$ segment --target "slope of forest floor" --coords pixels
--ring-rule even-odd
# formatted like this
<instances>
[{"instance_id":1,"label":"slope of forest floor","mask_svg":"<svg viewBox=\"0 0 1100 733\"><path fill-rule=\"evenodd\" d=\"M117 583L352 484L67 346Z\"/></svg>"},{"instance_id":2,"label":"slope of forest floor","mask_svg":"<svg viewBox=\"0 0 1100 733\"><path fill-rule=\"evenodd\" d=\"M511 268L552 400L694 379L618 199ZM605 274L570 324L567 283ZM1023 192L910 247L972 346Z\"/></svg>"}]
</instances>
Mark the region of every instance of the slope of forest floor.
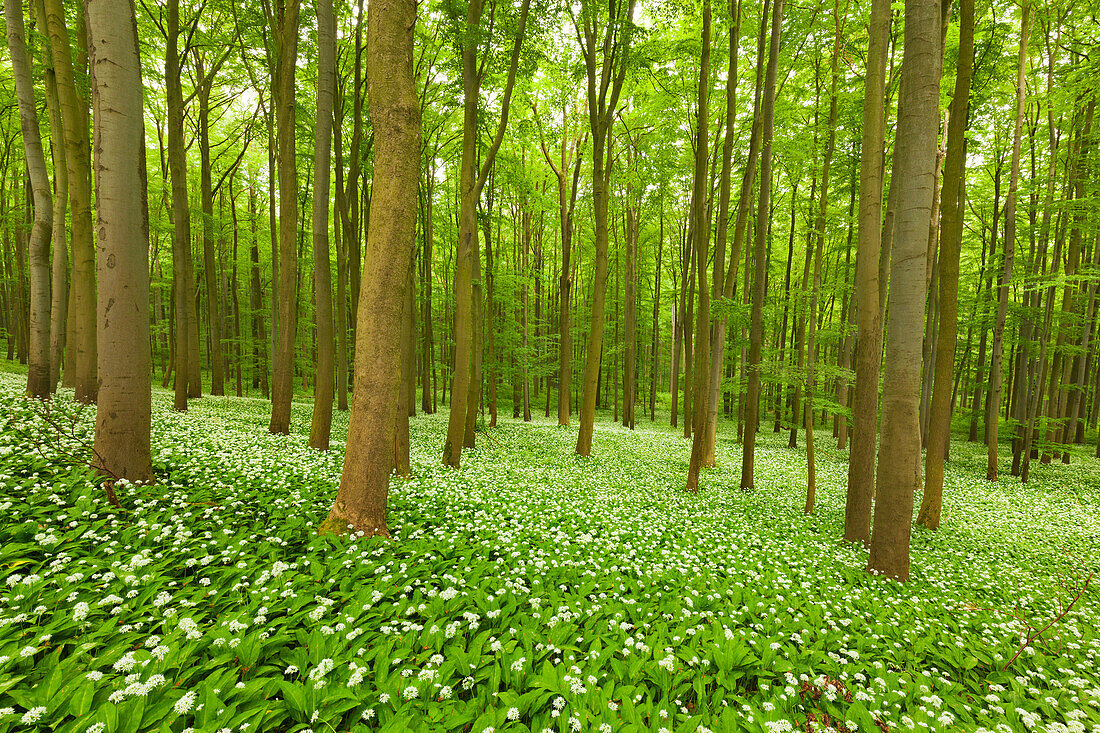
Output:
<instances>
[{"instance_id":1,"label":"slope of forest floor","mask_svg":"<svg viewBox=\"0 0 1100 733\"><path fill-rule=\"evenodd\" d=\"M671 430L642 420L636 433L600 421L592 460L574 457L575 428L507 420L480 438L459 472L438 465L446 413L412 419L413 479L394 480L389 510L393 540L319 538L314 530L334 499L346 430L346 413L335 417L333 451L322 455L305 447L310 405L296 403L292 437L270 436L264 401L206 397L185 414L173 413L167 393L154 395L154 487L117 486L122 509L113 509L84 464L94 416L63 397L45 409L21 396L21 377L4 374L0 384L0 732L41 729L62 733L162 731L594 731L790 731L816 720L832 730L1089 731L1100 729L1100 595L1091 584L1068 614L1027 645L1020 635L1054 621L1096 564L1100 524L1100 460L1035 467L1032 484L984 482L984 448L958 441L947 469L944 527L937 533L914 529L912 582L904 585L865 574L866 550L840 542L847 456L821 431L816 514L804 516L805 455L786 448L786 434L761 433L756 492L739 491L740 449L726 429L719 443L720 468L706 473L698 496L682 493L690 444Z\"/></svg>"}]
</instances>

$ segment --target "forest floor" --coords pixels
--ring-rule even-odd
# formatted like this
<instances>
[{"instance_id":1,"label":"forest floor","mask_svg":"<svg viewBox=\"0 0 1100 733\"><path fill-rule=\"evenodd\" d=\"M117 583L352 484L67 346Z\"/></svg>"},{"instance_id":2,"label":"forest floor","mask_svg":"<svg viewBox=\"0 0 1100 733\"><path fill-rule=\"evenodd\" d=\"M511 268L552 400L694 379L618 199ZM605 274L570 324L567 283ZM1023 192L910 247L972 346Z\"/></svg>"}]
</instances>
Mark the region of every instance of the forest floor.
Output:
<instances>
[{"instance_id":1,"label":"forest floor","mask_svg":"<svg viewBox=\"0 0 1100 733\"><path fill-rule=\"evenodd\" d=\"M313 531L334 500L348 416L336 413L332 451L322 454L306 448L310 405L295 404L292 437L267 434L268 406L261 400L204 397L186 414L173 413L168 393L155 393L153 446L158 485L116 487L123 508L113 509L84 464L94 413L55 399L45 423L41 406L21 397L22 377L7 374L0 384L0 731L47 729L61 733L163 731L595 731L791 731L815 720L846 731L1094 731L1100 729L1100 595L1094 582L1061 620L1056 620L1096 564L1100 526L1100 460L1075 456L1071 465L1035 466L1032 483L984 482L984 448L958 441L947 469L944 527L936 533L914 529L912 582L905 585L868 575L865 549L841 542L847 456L820 430L817 512L804 516L805 451L786 449L786 434L761 433L756 492L739 491L740 448L724 428L719 443L719 468L705 473L697 496L682 492L691 444L665 426L625 430L601 415L592 460L573 456L576 429L504 419L453 472L438 465L446 412L412 419L413 478L392 483L389 539L322 539ZM1053 622L1041 637L1023 645L1021 635Z\"/></svg>"}]
</instances>

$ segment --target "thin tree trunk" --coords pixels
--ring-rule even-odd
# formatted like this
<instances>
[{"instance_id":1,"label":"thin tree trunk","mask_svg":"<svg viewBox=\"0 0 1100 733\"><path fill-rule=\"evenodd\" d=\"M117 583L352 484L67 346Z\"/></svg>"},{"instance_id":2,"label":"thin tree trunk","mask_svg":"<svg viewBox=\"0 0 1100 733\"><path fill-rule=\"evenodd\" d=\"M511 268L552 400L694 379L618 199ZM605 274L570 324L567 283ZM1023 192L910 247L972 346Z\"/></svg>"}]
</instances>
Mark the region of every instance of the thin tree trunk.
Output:
<instances>
[{"instance_id":1,"label":"thin tree trunk","mask_svg":"<svg viewBox=\"0 0 1100 733\"><path fill-rule=\"evenodd\" d=\"M329 448L334 391L335 353L329 236L330 177L330 148L332 133L335 80L335 63L336 26L332 0L318 0L316 8L318 28L318 76L317 113L315 130L314 181L312 212L312 233L317 334L317 354L314 405L309 442L309 446L320 451ZM405 319L411 322L414 315L410 312Z\"/></svg>"},{"instance_id":2,"label":"thin tree trunk","mask_svg":"<svg viewBox=\"0 0 1100 733\"><path fill-rule=\"evenodd\" d=\"M592 171L592 191L594 218L594 245L595 249L591 316L582 389L582 398L576 454L588 457L591 453L596 404L596 391L603 345L604 316L608 260L608 224L609 180L612 163L610 130L627 69L631 39L635 0L610 6L610 10L616 17L608 18L606 27L600 30L594 17L596 11L587 0L577 27L583 26L582 50L584 55L587 75L587 96L593 148Z\"/></svg>"},{"instance_id":3,"label":"thin tree trunk","mask_svg":"<svg viewBox=\"0 0 1100 733\"><path fill-rule=\"evenodd\" d=\"M290 425L297 327L297 244L298 211L296 163L295 112L295 74L297 62L300 0L287 0L275 20L276 54L273 100L277 121L279 198L279 298L277 347L274 353L271 417L268 430L275 434L289 434Z\"/></svg>"},{"instance_id":4,"label":"thin tree trunk","mask_svg":"<svg viewBox=\"0 0 1100 733\"><path fill-rule=\"evenodd\" d=\"M175 360L174 410L187 411L190 346L190 329L188 325L189 304L186 265L191 256L190 247L191 236L186 171L186 153L183 141L183 107L180 54L178 48L179 30L179 0L168 0L167 13L167 41L165 67L165 81L167 105L167 151L171 182L173 235L172 240L174 286Z\"/></svg>"},{"instance_id":5,"label":"thin tree trunk","mask_svg":"<svg viewBox=\"0 0 1100 733\"><path fill-rule=\"evenodd\" d=\"M480 325L477 299L480 295L480 259L477 244L477 204L506 129L510 104L530 1L524 0L520 22L516 35L497 131L491 147L483 154L480 169L476 162L479 95L485 67L479 64L479 34L471 32L481 24L483 5L482 0L471 0L464 25L471 30L463 42L461 52L465 97L461 163L459 187L459 220L454 283L455 300L454 327L455 359L452 375L450 414L442 458L443 464L456 468L460 467L462 447L474 445L474 425L478 407L477 398L480 393L480 362L477 335Z\"/></svg>"},{"instance_id":6,"label":"thin tree trunk","mask_svg":"<svg viewBox=\"0 0 1100 733\"><path fill-rule=\"evenodd\" d=\"M24 155L33 203L33 222L29 237L29 346L27 396L43 399L48 398L51 392L50 363L50 247L53 211L53 205L36 107L30 57L25 40L23 8L20 0L4 0L7 39L16 91Z\"/></svg>"},{"instance_id":7,"label":"thin tree trunk","mask_svg":"<svg viewBox=\"0 0 1100 733\"><path fill-rule=\"evenodd\" d=\"M940 325L936 345L934 385L931 401L927 440L925 485L917 523L931 529L939 529L942 506L944 459L950 437L951 394L958 326L958 283L963 224L963 201L966 165L966 149L965 134L968 124L970 91L974 51L974 0L960 0L960 44L954 91L949 113L947 152L943 179L942 202L943 217L939 261L939 295Z\"/></svg>"},{"instance_id":8,"label":"thin tree trunk","mask_svg":"<svg viewBox=\"0 0 1100 733\"><path fill-rule=\"evenodd\" d=\"M1026 89L1024 77L1027 64L1027 45L1031 29L1031 9L1030 0L1025 0L1022 6L1021 35L1017 76L1017 92L1010 178L1005 206L1004 263L999 291L997 312L994 324L990 372L991 388L986 412L987 480L996 481L998 474L999 411L1001 400L1003 346L1003 334L1007 310L1009 290L1013 274L1013 255L1015 246L1017 193L1019 177L1023 119L1025 111Z\"/></svg>"},{"instance_id":9,"label":"thin tree trunk","mask_svg":"<svg viewBox=\"0 0 1100 733\"><path fill-rule=\"evenodd\" d=\"M69 366L73 371L77 400L87 403L95 402L97 389L95 254L92 235L91 192L91 170L88 134L88 104L77 91L70 40L62 0L45 0L44 6L65 135L65 163L67 167L71 220L72 270L69 310L69 332L67 338L73 345L73 358ZM77 44L77 54L83 68L84 42ZM84 38L81 15L79 38Z\"/></svg>"},{"instance_id":10,"label":"thin tree trunk","mask_svg":"<svg viewBox=\"0 0 1100 733\"><path fill-rule=\"evenodd\" d=\"M714 301L726 296L726 247L728 232L732 161L736 112L737 61L741 23L741 0L731 0L728 39L728 65L726 83L725 127L722 151L718 212L711 296ZM704 429L704 449L702 463L708 467L717 467L716 442L719 394L726 343L726 318L723 314L712 326L710 347L709 382L707 386L707 417ZM737 254L731 258L731 266L736 260ZM737 279L734 274L729 280Z\"/></svg>"},{"instance_id":11,"label":"thin tree trunk","mask_svg":"<svg viewBox=\"0 0 1100 733\"><path fill-rule=\"evenodd\" d=\"M763 97L761 128L761 163L754 247L754 275L748 360L745 365L748 375L743 446L743 455L740 488L747 490L755 489L754 457L760 402L760 375L763 341L763 303L765 294L767 223L770 212L770 200L772 177L772 145L778 59L784 0L774 0L768 58Z\"/></svg>"},{"instance_id":12,"label":"thin tree trunk","mask_svg":"<svg viewBox=\"0 0 1100 733\"><path fill-rule=\"evenodd\" d=\"M882 243L882 183L884 159L886 65L890 30L890 3L886 0L872 0L862 120L857 255L855 282L856 318L857 326L855 372L852 400L853 421L846 498L844 540L867 543L870 538L872 500L875 489L875 456L877 444L880 358L882 353L882 323L879 302L886 283L879 280Z\"/></svg>"},{"instance_id":13,"label":"thin tree trunk","mask_svg":"<svg viewBox=\"0 0 1100 733\"><path fill-rule=\"evenodd\" d=\"M710 60L711 42L711 1L704 0L702 28L702 48L698 81L696 150L694 187L696 206L695 215L696 270L699 288L695 341L692 429L693 437L686 491L698 492L698 475L706 453L706 430L710 392L710 350L711 344L710 301L711 289L707 287L707 266L709 242L709 222L706 203L709 186L708 169Z\"/></svg>"}]
</instances>

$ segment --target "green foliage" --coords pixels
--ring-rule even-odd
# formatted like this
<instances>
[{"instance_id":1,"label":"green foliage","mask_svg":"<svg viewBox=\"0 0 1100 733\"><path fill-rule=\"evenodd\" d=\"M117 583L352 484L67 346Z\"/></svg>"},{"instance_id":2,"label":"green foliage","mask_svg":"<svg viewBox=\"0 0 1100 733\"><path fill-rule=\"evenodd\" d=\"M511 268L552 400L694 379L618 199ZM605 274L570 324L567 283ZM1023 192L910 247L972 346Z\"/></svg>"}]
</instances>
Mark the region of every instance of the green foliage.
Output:
<instances>
[{"instance_id":1,"label":"green foliage","mask_svg":"<svg viewBox=\"0 0 1100 733\"><path fill-rule=\"evenodd\" d=\"M597 424L598 458L580 462L571 455L573 432L552 425L504 421L457 472L437 465L445 419L425 415L412 421L413 478L391 486L390 524L395 540L317 537L314 528L332 502L341 455L306 449L300 409L291 438L266 434L267 403L251 399L198 400L189 414L172 413L167 394L154 395L155 486L116 485L123 508L111 508L90 469L70 462L81 446L44 428L37 404L20 397L17 377L0 376L0 563L4 568L0 616L0 730L119 731L247 730L524 731L788 730L824 713L857 729L991 729L1004 722L1017 731L1038 721L1099 724L1097 594L1090 588L1073 611L1002 672L1018 648L1018 618L1045 624L1064 601L1058 574L1075 569L1075 555L1091 570L1100 516L1100 462L1085 458L1070 468L1037 465L1028 487L975 479L985 451L958 444L947 472L945 526L914 535L914 580L905 586L866 575L864 550L840 543L846 453L819 446L817 515L801 514L805 459L762 432L755 494L736 490L740 451L721 426L717 470L707 473L698 496L679 492L689 444L663 427L632 432L604 422ZM76 415L79 437L90 432L92 415L60 397L53 410Z\"/></svg>"}]
</instances>

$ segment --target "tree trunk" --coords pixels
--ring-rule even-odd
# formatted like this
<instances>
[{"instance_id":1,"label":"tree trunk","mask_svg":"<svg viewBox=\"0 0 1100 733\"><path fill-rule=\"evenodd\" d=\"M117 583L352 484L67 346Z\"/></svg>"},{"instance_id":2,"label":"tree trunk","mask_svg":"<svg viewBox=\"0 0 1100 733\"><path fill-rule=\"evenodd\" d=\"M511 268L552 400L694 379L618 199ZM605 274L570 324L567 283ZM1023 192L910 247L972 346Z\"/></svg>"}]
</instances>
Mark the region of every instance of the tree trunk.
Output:
<instances>
[{"instance_id":1,"label":"tree trunk","mask_svg":"<svg viewBox=\"0 0 1100 733\"><path fill-rule=\"evenodd\" d=\"M87 404L95 401L97 388L95 252L92 235L91 192L91 170L88 134L88 103L77 91L69 33L65 23L65 13L61 0L45 0L44 6L65 135L65 163L67 167L71 220L72 274L69 309L70 314L68 339L73 345L73 361L66 366L73 370L76 399ZM77 45L77 53L83 67L84 42ZM77 36L84 40L83 28Z\"/></svg>"},{"instance_id":2,"label":"tree trunk","mask_svg":"<svg viewBox=\"0 0 1100 733\"><path fill-rule=\"evenodd\" d=\"M854 383L852 393L852 430L846 498L844 540L867 543L870 538L872 499L875 489L875 454L877 445L880 359L882 352L882 324L879 306L880 293L886 286L879 278L881 256L883 149L885 130L885 98L886 64L889 41L891 5L887 0L872 0L862 120L857 255L855 282L856 317L857 329Z\"/></svg>"},{"instance_id":3,"label":"tree trunk","mask_svg":"<svg viewBox=\"0 0 1100 733\"><path fill-rule=\"evenodd\" d=\"M991 388L986 412L987 480L996 481L998 474L998 465L997 461L1002 380L1003 334L1007 310L1009 290L1013 274L1013 259L1016 231L1016 210L1020 163L1022 130L1026 97L1025 75L1028 55L1027 46L1031 28L1031 4L1026 0L1022 6L1021 34L1017 75L1017 92L1009 190L1005 201L1004 264L999 291L997 312L994 324L990 370Z\"/></svg>"},{"instance_id":4,"label":"tree trunk","mask_svg":"<svg viewBox=\"0 0 1100 733\"><path fill-rule=\"evenodd\" d=\"M69 282L68 265L68 244L66 232L66 217L68 196L68 167L65 156L64 129L52 57L48 45L42 48L47 105L49 116L51 153L53 162L54 180L52 224L52 242L50 326L50 392L55 392L60 381L62 367L66 353L66 328L68 317ZM35 3L37 17L41 28L46 28L44 5L40 0ZM66 362L67 371L71 374L72 362Z\"/></svg>"},{"instance_id":5,"label":"tree trunk","mask_svg":"<svg viewBox=\"0 0 1100 733\"><path fill-rule=\"evenodd\" d=\"M897 203L890 280L891 299L888 317L881 442L876 481L876 500L868 570L905 582L909 576L909 547L914 493L919 476L914 476L914 467L919 465L920 449L918 406L922 336L926 288L927 246L935 177L938 104L937 58L940 54L940 8L937 0L907 0L905 10L905 43L895 151L898 176L891 185L896 187Z\"/></svg>"},{"instance_id":6,"label":"tree trunk","mask_svg":"<svg viewBox=\"0 0 1100 733\"><path fill-rule=\"evenodd\" d=\"M598 11L586 0L577 27L583 27L582 47L587 73L587 97L593 149L592 171L592 191L594 218L594 264L592 304L582 391L582 398L576 453L587 458L591 453L596 404L596 391L603 345L605 299L608 268L608 220L609 178L612 164L610 130L626 73L630 47L635 0L628 0L608 8L615 17L608 18L606 28L600 30L594 15Z\"/></svg>"},{"instance_id":7,"label":"tree trunk","mask_svg":"<svg viewBox=\"0 0 1100 733\"><path fill-rule=\"evenodd\" d=\"M814 232L817 241L814 257L813 283L810 298L806 355L806 399L804 420L806 435L807 462L808 466L806 499L804 513L813 513L816 497L816 471L814 445L814 410L816 343L818 303L822 280L821 263L825 240L825 230L832 159L834 153L836 128L838 113L838 92L839 58L842 44L843 26L839 5L834 4L834 43L831 56L830 77L830 106L826 142L823 158L821 184Z\"/></svg>"},{"instance_id":8,"label":"tree trunk","mask_svg":"<svg viewBox=\"0 0 1100 733\"><path fill-rule=\"evenodd\" d=\"M420 154L420 112L413 77L412 58L415 5L411 0L373 0L368 10L368 90L375 129L376 160L371 212L372 226L368 229L366 263L359 303L354 395L349 423L348 445L354 448L347 452L337 498L320 532L351 532L388 536L386 513L397 416L396 394L402 383L400 341L415 233Z\"/></svg>"},{"instance_id":9,"label":"tree trunk","mask_svg":"<svg viewBox=\"0 0 1100 733\"><path fill-rule=\"evenodd\" d=\"M655 420L655 407L659 349L660 343L660 312L661 278L663 259L664 221L663 198L660 205L658 247L655 265L655 274L652 321L652 337L649 403L651 422Z\"/></svg>"},{"instance_id":10,"label":"tree trunk","mask_svg":"<svg viewBox=\"0 0 1100 733\"><path fill-rule=\"evenodd\" d=\"M765 292L767 223L770 213L770 201L772 170L772 144L779 46L783 14L784 0L774 0L768 60L764 87L761 126L761 164L756 224L754 235L754 271L749 352L745 366L748 374L743 445L743 455L740 487L745 490L754 490L754 455L760 403L760 375L763 341L763 304Z\"/></svg>"},{"instance_id":11,"label":"tree trunk","mask_svg":"<svg viewBox=\"0 0 1100 733\"><path fill-rule=\"evenodd\" d=\"M702 26L702 48L698 80L696 152L694 178L694 198L696 203L694 214L696 272L699 286L698 307L695 337L695 376L693 390L693 437L686 488L690 492L698 492L698 476L706 451L706 429L710 380L710 357L709 352L711 335L710 312L710 290L707 286L707 265L709 241L709 225L706 202L709 185L708 169L709 118L708 107L709 101L711 33L711 1L704 0Z\"/></svg>"},{"instance_id":12,"label":"tree trunk","mask_svg":"<svg viewBox=\"0 0 1100 733\"><path fill-rule=\"evenodd\" d=\"M634 406L637 400L636 394L637 374L637 292L637 252L638 230L638 212L633 201L628 200L626 204L624 236L627 252L624 282L624 334L626 341L625 347L624 372L623 426L633 430L635 426Z\"/></svg>"},{"instance_id":13,"label":"tree trunk","mask_svg":"<svg viewBox=\"0 0 1100 733\"><path fill-rule=\"evenodd\" d=\"M329 247L330 161L335 83L335 58L336 26L332 0L318 0L316 9L318 28L318 76L317 113L315 129L314 181L312 212L312 233L317 333L317 356L314 405L309 442L310 447L319 450L327 450L329 446L334 392L334 336L330 254ZM411 311L406 319L412 321Z\"/></svg>"},{"instance_id":14,"label":"tree trunk","mask_svg":"<svg viewBox=\"0 0 1100 733\"><path fill-rule=\"evenodd\" d=\"M103 347L98 353L99 396L94 441L96 466L112 478L133 481L152 481L150 439L151 413L151 357L149 333L149 296L148 235L143 216L146 186L144 171L144 119L142 113L142 85L136 23L132 4L127 0L87 0L87 13L95 136L98 246L98 339Z\"/></svg>"},{"instance_id":15,"label":"tree trunk","mask_svg":"<svg viewBox=\"0 0 1100 733\"><path fill-rule=\"evenodd\" d=\"M50 396L50 247L53 211L53 205L36 107L30 57L25 40L23 8L20 0L4 0L7 38L16 92L25 161L33 200L33 222L29 237L29 346L27 396L44 399Z\"/></svg>"},{"instance_id":16,"label":"tree trunk","mask_svg":"<svg viewBox=\"0 0 1100 733\"><path fill-rule=\"evenodd\" d=\"M730 19L728 35L728 65L726 83L725 130L723 140L717 224L711 295L713 301L729 297L725 292L726 279L725 263L729 218L729 204L731 188L732 153L734 142L736 115L737 62L741 22L741 0L732 0L730 4ZM702 462L706 467L717 467L716 440L719 395L726 342L726 316L722 315L712 326L710 350L709 381L707 388L707 417L704 429L704 448ZM730 259L732 266L737 255ZM737 279L734 274L729 280Z\"/></svg>"},{"instance_id":17,"label":"tree trunk","mask_svg":"<svg viewBox=\"0 0 1100 733\"><path fill-rule=\"evenodd\" d=\"M297 323L297 243L298 211L296 165L295 111L295 74L297 62L300 0L286 0L276 21L276 65L273 94L277 125L278 151L279 217L279 302L277 346L275 350L272 391L272 408L268 431L274 434L288 434L290 429Z\"/></svg>"},{"instance_id":18,"label":"tree trunk","mask_svg":"<svg viewBox=\"0 0 1100 733\"><path fill-rule=\"evenodd\" d=\"M942 191L942 228L939 258L939 301L940 323L936 346L934 383L931 402L927 440L925 485L917 523L931 529L939 529L942 504L944 457L950 437L951 394L958 326L958 284L963 222L962 204L966 169L965 148L965 134L968 124L970 90L974 51L974 0L960 0L960 45L954 92L949 112L948 139Z\"/></svg>"},{"instance_id":19,"label":"tree trunk","mask_svg":"<svg viewBox=\"0 0 1100 733\"><path fill-rule=\"evenodd\" d=\"M480 90L484 74L484 65L479 63L479 34L472 31L481 24L483 5L482 0L470 0L465 25L469 31L461 49L464 93L464 116L459 191L459 217L454 286L455 298L454 328L455 360L452 375L450 415L442 459L443 464L456 468L460 467L462 446L473 446L478 396L480 392L480 359L475 350L479 343L476 332L480 327L477 299L480 295L480 272L477 242L477 204L504 134L530 0L524 0L520 23L518 27L496 135L490 148L483 154L480 169L477 164L477 128Z\"/></svg>"},{"instance_id":20,"label":"tree trunk","mask_svg":"<svg viewBox=\"0 0 1100 733\"><path fill-rule=\"evenodd\" d=\"M174 410L187 411L190 346L190 329L188 325L189 301L186 272L186 263L191 256L190 245L191 236L186 171L186 153L183 140L183 103L181 81L181 62L178 48L179 30L179 0L167 0L167 39L165 69L165 82L167 106L167 151L171 181L173 234L172 241L174 286L175 360Z\"/></svg>"},{"instance_id":21,"label":"tree trunk","mask_svg":"<svg viewBox=\"0 0 1100 733\"><path fill-rule=\"evenodd\" d=\"M265 398L269 396L268 366L267 353L268 341L263 313L264 307L262 297L259 252L259 244L256 228L256 189L250 186L249 197L249 217L251 229L250 266L250 308L252 312L254 360L254 373Z\"/></svg>"},{"instance_id":22,"label":"tree trunk","mask_svg":"<svg viewBox=\"0 0 1100 733\"><path fill-rule=\"evenodd\" d=\"M202 54L195 52L194 56L197 87L198 112L197 139L200 155L200 193L202 216L202 243L204 278L207 300L207 325L210 344L211 370L211 394L217 396L224 395L224 360L222 340L221 305L219 301L218 272L214 249L213 191L210 155L209 120L210 97L216 70L212 69L206 74Z\"/></svg>"}]
</instances>

